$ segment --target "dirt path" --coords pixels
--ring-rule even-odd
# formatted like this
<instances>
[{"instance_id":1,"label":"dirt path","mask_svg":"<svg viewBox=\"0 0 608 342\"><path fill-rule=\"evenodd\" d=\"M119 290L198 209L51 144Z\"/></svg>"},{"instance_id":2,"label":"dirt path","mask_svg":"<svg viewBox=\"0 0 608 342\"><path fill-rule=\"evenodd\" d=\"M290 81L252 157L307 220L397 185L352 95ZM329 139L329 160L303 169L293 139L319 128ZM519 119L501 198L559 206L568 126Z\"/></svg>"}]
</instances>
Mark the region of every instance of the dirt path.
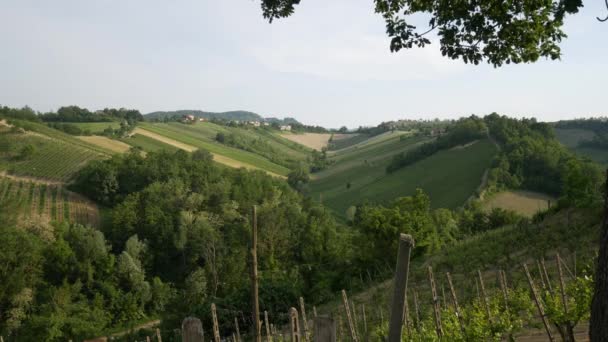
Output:
<instances>
[{"instance_id":1,"label":"dirt path","mask_svg":"<svg viewBox=\"0 0 608 342\"><path fill-rule=\"evenodd\" d=\"M162 142L167 144L189 152L192 152L198 149L193 146L174 140L153 132L138 127L134 129L133 134L139 134Z\"/></svg>"},{"instance_id":2,"label":"dirt path","mask_svg":"<svg viewBox=\"0 0 608 342\"><path fill-rule=\"evenodd\" d=\"M58 181L47 180L45 179L32 177L24 176L17 176L8 174L6 171L2 171L1 173L0 171L0 177L4 177L15 181L21 181L39 184L54 185L62 185L65 183Z\"/></svg>"}]
</instances>

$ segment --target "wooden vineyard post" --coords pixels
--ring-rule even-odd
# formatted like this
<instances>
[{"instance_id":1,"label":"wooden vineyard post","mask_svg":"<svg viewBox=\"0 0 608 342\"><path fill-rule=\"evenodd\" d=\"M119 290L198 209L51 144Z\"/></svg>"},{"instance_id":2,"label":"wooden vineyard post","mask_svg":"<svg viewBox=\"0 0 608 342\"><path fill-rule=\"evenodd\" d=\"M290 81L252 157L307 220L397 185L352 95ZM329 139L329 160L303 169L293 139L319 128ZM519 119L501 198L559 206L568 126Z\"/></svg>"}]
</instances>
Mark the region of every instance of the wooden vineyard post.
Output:
<instances>
[{"instance_id":1,"label":"wooden vineyard post","mask_svg":"<svg viewBox=\"0 0 608 342\"><path fill-rule=\"evenodd\" d=\"M204 342L204 334L202 325L201 321L197 318L191 317L187 317L189 318L184 319L182 323L182 342Z\"/></svg>"},{"instance_id":2,"label":"wooden vineyard post","mask_svg":"<svg viewBox=\"0 0 608 342\"><path fill-rule=\"evenodd\" d=\"M290 318L290 330L291 342L300 342L300 334L299 321L297 309L296 309L292 307L290 310L289 314Z\"/></svg>"},{"instance_id":3,"label":"wooden vineyard post","mask_svg":"<svg viewBox=\"0 0 608 342\"><path fill-rule=\"evenodd\" d=\"M232 335L232 341L235 342L236 342L236 337L234 332Z\"/></svg>"},{"instance_id":4,"label":"wooden vineyard post","mask_svg":"<svg viewBox=\"0 0 608 342\"><path fill-rule=\"evenodd\" d=\"M368 330L366 317L365 304L362 304L361 307L363 324L364 330L365 338L366 342L368 339Z\"/></svg>"},{"instance_id":5,"label":"wooden vineyard post","mask_svg":"<svg viewBox=\"0 0 608 342\"><path fill-rule=\"evenodd\" d=\"M336 324L334 319L327 317L321 316L314 319L313 329L314 333L314 342L336 342Z\"/></svg>"},{"instance_id":6,"label":"wooden vineyard post","mask_svg":"<svg viewBox=\"0 0 608 342\"><path fill-rule=\"evenodd\" d=\"M536 288L535 289L534 283L529 272L527 265L524 262L523 266L532 294L533 298L538 310L539 314L540 315L548 337L549 341L553 342L554 340L545 314L544 309L539 299Z\"/></svg>"},{"instance_id":7,"label":"wooden vineyard post","mask_svg":"<svg viewBox=\"0 0 608 342\"><path fill-rule=\"evenodd\" d=\"M338 341L342 341L343 335L343 325L342 314L340 313L338 313L338 332L337 337Z\"/></svg>"},{"instance_id":8,"label":"wooden vineyard post","mask_svg":"<svg viewBox=\"0 0 608 342\"><path fill-rule=\"evenodd\" d=\"M567 318L568 316L568 307L566 291L565 290L566 288L563 275L561 259L559 255L560 254L556 254L556 261L558 272L560 291L562 301L564 309L564 313ZM566 323L566 333L568 337L571 341L575 341L573 334L573 324L569 319Z\"/></svg>"},{"instance_id":9,"label":"wooden vineyard post","mask_svg":"<svg viewBox=\"0 0 608 342\"><path fill-rule=\"evenodd\" d=\"M558 272L560 290L562 302L563 303L565 316L568 316L568 306L566 294L565 289L565 285L561 263L561 259L559 255L560 254L556 254L556 261Z\"/></svg>"},{"instance_id":10,"label":"wooden vineyard post","mask_svg":"<svg viewBox=\"0 0 608 342\"><path fill-rule=\"evenodd\" d=\"M272 337L269 324L268 315L267 311L264 311L264 320L266 332L267 342L272 342Z\"/></svg>"},{"instance_id":11,"label":"wooden vineyard post","mask_svg":"<svg viewBox=\"0 0 608 342\"><path fill-rule=\"evenodd\" d=\"M252 230L251 253L251 279L252 301L252 316L254 331L254 342L261 342L261 328L260 323L258 283L257 256L257 210L255 204L252 209Z\"/></svg>"},{"instance_id":12,"label":"wooden vineyard post","mask_svg":"<svg viewBox=\"0 0 608 342\"><path fill-rule=\"evenodd\" d=\"M313 318L316 318L317 316L317 311L316 306L313 306Z\"/></svg>"},{"instance_id":13,"label":"wooden vineyard post","mask_svg":"<svg viewBox=\"0 0 608 342\"><path fill-rule=\"evenodd\" d=\"M239 328L238 319L236 317L234 318L236 333L236 337L238 342L242 341L241 340L240 330Z\"/></svg>"},{"instance_id":14,"label":"wooden vineyard post","mask_svg":"<svg viewBox=\"0 0 608 342\"><path fill-rule=\"evenodd\" d=\"M541 281L541 285L543 290L546 290L547 288L544 278L541 266L539 261L537 258L536 262L540 279Z\"/></svg>"},{"instance_id":15,"label":"wooden vineyard post","mask_svg":"<svg viewBox=\"0 0 608 342\"><path fill-rule=\"evenodd\" d=\"M545 264L544 258L541 258L541 265L546 282L550 293L553 294L553 290L552 285L549 278L547 270Z\"/></svg>"},{"instance_id":16,"label":"wooden vineyard post","mask_svg":"<svg viewBox=\"0 0 608 342\"><path fill-rule=\"evenodd\" d=\"M156 328L155 332L156 334L156 338L158 342L162 342L162 338L160 333L160 329Z\"/></svg>"},{"instance_id":17,"label":"wooden vineyard post","mask_svg":"<svg viewBox=\"0 0 608 342\"><path fill-rule=\"evenodd\" d=\"M357 333L358 336L359 332L359 327L357 313L356 307L354 302L353 299L350 299L350 308L353 310L351 311L354 325L355 330Z\"/></svg>"},{"instance_id":18,"label":"wooden vineyard post","mask_svg":"<svg viewBox=\"0 0 608 342\"><path fill-rule=\"evenodd\" d=\"M487 296L485 291L485 287L481 271L479 269L477 272L478 274L480 286L481 293L483 301L486 311L488 319L488 322L491 323L492 319L491 313L489 305Z\"/></svg>"},{"instance_id":19,"label":"wooden vineyard post","mask_svg":"<svg viewBox=\"0 0 608 342\"><path fill-rule=\"evenodd\" d=\"M508 314L509 309L508 298L507 285L506 280L506 276L503 270L499 270L499 279L501 290L503 294L505 309Z\"/></svg>"},{"instance_id":20,"label":"wooden vineyard post","mask_svg":"<svg viewBox=\"0 0 608 342\"><path fill-rule=\"evenodd\" d=\"M391 312L389 323L389 327L388 342L397 342L401 341L401 334L404 317L404 307L407 288L409 269L409 263L411 251L414 245L414 239L409 235L405 234L401 234L399 240L399 244L394 283L394 290L392 299Z\"/></svg>"},{"instance_id":21,"label":"wooden vineyard post","mask_svg":"<svg viewBox=\"0 0 608 342\"><path fill-rule=\"evenodd\" d=\"M442 323L441 318L441 313L439 307L439 300L437 295L435 283L431 266L429 264L428 269L429 283L431 288L434 317L435 324L436 328L436 332L439 339L442 339L443 335Z\"/></svg>"},{"instance_id":22,"label":"wooden vineyard post","mask_svg":"<svg viewBox=\"0 0 608 342\"><path fill-rule=\"evenodd\" d=\"M299 300L300 307L300 311L302 316L303 329L304 341L309 342L309 332L307 319L305 309L305 305L303 297L300 297Z\"/></svg>"},{"instance_id":23,"label":"wooden vineyard post","mask_svg":"<svg viewBox=\"0 0 608 342\"><path fill-rule=\"evenodd\" d=\"M404 312L403 316L404 318L403 324L405 325L406 331L408 336L411 336L410 324L409 313L409 308L407 292L404 299Z\"/></svg>"},{"instance_id":24,"label":"wooden vineyard post","mask_svg":"<svg viewBox=\"0 0 608 342\"><path fill-rule=\"evenodd\" d=\"M350 311L347 295L345 290L342 290L342 293L343 303L345 311L348 324L351 337L353 342L358 342L358 339L356 331L351 314L351 309Z\"/></svg>"},{"instance_id":25,"label":"wooden vineyard post","mask_svg":"<svg viewBox=\"0 0 608 342\"><path fill-rule=\"evenodd\" d=\"M220 338L218 321L217 318L216 310L216 306L213 302L211 305L212 317L213 325L213 329L214 341L216 342L220 342L221 338Z\"/></svg>"},{"instance_id":26,"label":"wooden vineyard post","mask_svg":"<svg viewBox=\"0 0 608 342\"><path fill-rule=\"evenodd\" d=\"M416 322L416 326L417 330L419 330L420 322L420 311L417 292L414 288L413 292L414 294L414 305Z\"/></svg>"},{"instance_id":27,"label":"wooden vineyard post","mask_svg":"<svg viewBox=\"0 0 608 342\"><path fill-rule=\"evenodd\" d=\"M148 336L146 336L146 342L150 342L150 337Z\"/></svg>"},{"instance_id":28,"label":"wooden vineyard post","mask_svg":"<svg viewBox=\"0 0 608 342\"><path fill-rule=\"evenodd\" d=\"M447 271L446 275L450 292L452 299L454 305L455 313L457 317L461 331L464 335L465 330L464 329L464 324L462 314L461 314L456 294L451 277L450 273L448 272Z\"/></svg>"}]
</instances>

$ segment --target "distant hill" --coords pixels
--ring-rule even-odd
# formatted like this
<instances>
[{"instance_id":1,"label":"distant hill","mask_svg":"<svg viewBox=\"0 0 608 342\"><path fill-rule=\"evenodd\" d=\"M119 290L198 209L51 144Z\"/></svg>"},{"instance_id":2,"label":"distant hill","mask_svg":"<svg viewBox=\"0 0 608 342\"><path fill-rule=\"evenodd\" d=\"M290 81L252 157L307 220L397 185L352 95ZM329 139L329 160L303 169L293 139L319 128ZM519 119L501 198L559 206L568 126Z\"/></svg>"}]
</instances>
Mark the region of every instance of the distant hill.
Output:
<instances>
[{"instance_id":1,"label":"distant hill","mask_svg":"<svg viewBox=\"0 0 608 342\"><path fill-rule=\"evenodd\" d=\"M222 112L209 112L198 110L177 110L175 111L158 111L146 114L145 113L145 118L149 120L169 118L176 116L180 117L184 115L192 115L198 118L231 120L240 121L266 121L271 123L288 124L300 124L296 119L287 117L283 119L273 118L265 118L258 114L253 112L241 110Z\"/></svg>"}]
</instances>

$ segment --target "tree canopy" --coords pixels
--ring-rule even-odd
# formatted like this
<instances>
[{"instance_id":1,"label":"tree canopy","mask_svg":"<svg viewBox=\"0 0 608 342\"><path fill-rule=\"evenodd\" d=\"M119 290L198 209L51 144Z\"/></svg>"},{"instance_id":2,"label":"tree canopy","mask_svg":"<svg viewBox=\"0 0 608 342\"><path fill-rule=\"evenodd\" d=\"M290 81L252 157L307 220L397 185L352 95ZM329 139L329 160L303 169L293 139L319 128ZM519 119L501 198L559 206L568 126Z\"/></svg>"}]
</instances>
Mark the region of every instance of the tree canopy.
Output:
<instances>
[{"instance_id":1,"label":"tree canopy","mask_svg":"<svg viewBox=\"0 0 608 342\"><path fill-rule=\"evenodd\" d=\"M566 36L562 29L565 17L569 14L576 14L583 5L581 0L556 0L540 1L526 0L504 1L487 0L471 1L399 0L374 0L376 13L382 15L386 24L386 32L390 39L390 50L394 52L415 47L424 47L432 42L427 35L434 31L439 38L440 50L444 56L454 59L461 59L466 63L480 64L483 60L496 67L508 63L528 63L537 61L541 57L559 59L561 55L559 44ZM264 17L271 22L275 19L287 17L294 13L295 8L302 0L262 0L261 5ZM411 17L418 14L429 15L428 27L422 28L412 24Z\"/></svg>"}]
</instances>

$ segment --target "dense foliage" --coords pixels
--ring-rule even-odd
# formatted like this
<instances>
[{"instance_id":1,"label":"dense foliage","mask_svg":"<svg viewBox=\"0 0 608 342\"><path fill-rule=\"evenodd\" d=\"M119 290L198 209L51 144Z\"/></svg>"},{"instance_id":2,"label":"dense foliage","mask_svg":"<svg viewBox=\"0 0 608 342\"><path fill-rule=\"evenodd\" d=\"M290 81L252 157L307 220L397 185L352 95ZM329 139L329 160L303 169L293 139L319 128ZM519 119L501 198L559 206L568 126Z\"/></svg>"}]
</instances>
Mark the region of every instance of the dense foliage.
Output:
<instances>
[{"instance_id":1,"label":"dense foliage","mask_svg":"<svg viewBox=\"0 0 608 342\"><path fill-rule=\"evenodd\" d=\"M487 136L487 127L482 119L472 116L472 117L460 120L448 127L446 133L438 137L435 141L424 144L417 148L395 155L386 170L390 173L421 160L434 154L441 150L448 149L459 145L463 145L481 138Z\"/></svg>"},{"instance_id":2,"label":"dense foliage","mask_svg":"<svg viewBox=\"0 0 608 342\"><path fill-rule=\"evenodd\" d=\"M438 37L442 55L455 59L461 58L464 62L477 64L485 60L495 66L500 66L504 63L524 63L535 62L541 57L557 59L562 55L559 44L566 36L562 29L566 15L577 13L583 5L582 0L554 0L541 2L529 0L506 2L499 2L488 0L458 3L428 0L374 0L376 13L381 14L386 23L387 35L391 38L390 49L394 52L415 47L424 47L432 42L425 36L433 30ZM291 16L300 0L262 0L261 5L264 17L270 20ZM421 29L411 23L408 19L421 14L430 14L428 27Z\"/></svg>"},{"instance_id":3,"label":"dense foliage","mask_svg":"<svg viewBox=\"0 0 608 342\"><path fill-rule=\"evenodd\" d=\"M33 121L41 121L54 123L59 122L100 122L125 121L130 125L134 125L135 122L143 120L143 115L137 110L127 109L123 108L117 109L106 108L98 111L92 112L85 108L81 108L77 106L70 106L60 107L57 112L37 113L27 106L20 109L5 107L0 107L0 117ZM68 130L73 130L75 126L56 125L55 127L63 130L71 134Z\"/></svg>"},{"instance_id":4,"label":"dense foliage","mask_svg":"<svg viewBox=\"0 0 608 342\"><path fill-rule=\"evenodd\" d=\"M594 163L577 157L566 149L555 137L552 127L548 124L538 122L534 119L526 119L518 120L499 115L494 113L483 118L489 129L490 135L501 147L501 152L495 161L488 178L490 187L524 188L562 197L564 201L577 206L585 206L600 199L599 188L601 181L601 173L598 166Z\"/></svg>"},{"instance_id":5,"label":"dense foliage","mask_svg":"<svg viewBox=\"0 0 608 342\"><path fill-rule=\"evenodd\" d=\"M261 299L266 308L284 308L297 299L297 295L305 294L318 301L326 299L347 281L352 270L345 266L350 262L349 234L336 225L329 212L293 191L286 183L260 172L223 168L215 164L208 153L200 151L189 154L181 151L174 153L149 153L145 159L136 153L95 162L84 168L75 181L74 188L100 203L112 208L111 223L103 230L115 251L121 251L132 236L137 235L153 252L147 255L143 264L146 272L174 285L178 296L189 297L188 278L203 278L207 286L198 301L185 303L178 299L162 322L172 327L179 326L179 321L190 312L206 318L209 302L204 299L222 298L221 302L242 308L248 306L248 278L243 276L247 271L247 249L251 220L251 207L257 204L260 232L259 261L261 276Z\"/></svg>"}]
</instances>

